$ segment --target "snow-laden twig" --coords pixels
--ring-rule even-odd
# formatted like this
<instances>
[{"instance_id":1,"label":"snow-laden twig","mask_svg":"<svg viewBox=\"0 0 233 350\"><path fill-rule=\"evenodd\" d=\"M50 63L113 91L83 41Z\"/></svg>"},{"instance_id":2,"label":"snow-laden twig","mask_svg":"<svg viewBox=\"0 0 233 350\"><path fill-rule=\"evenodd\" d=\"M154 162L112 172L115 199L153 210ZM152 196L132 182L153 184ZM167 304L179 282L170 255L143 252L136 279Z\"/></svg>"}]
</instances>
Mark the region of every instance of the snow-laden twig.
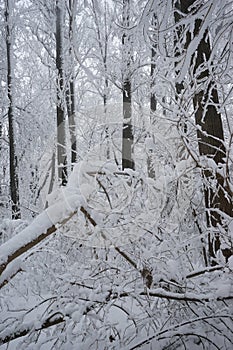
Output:
<instances>
[{"instance_id":1,"label":"snow-laden twig","mask_svg":"<svg viewBox=\"0 0 233 350\"><path fill-rule=\"evenodd\" d=\"M210 315L212 316L199 317L195 319L192 319L188 321L175 325L163 331L161 331L139 343L132 347L128 347L127 350L132 350L140 348L144 345L148 344L155 339L162 335L166 333L172 332L175 330L187 325L198 322L203 321L214 319L220 319L224 318L231 319L233 318L229 315L220 315L216 316L214 315ZM175 335L177 334L173 334L171 335Z\"/></svg>"},{"instance_id":2,"label":"snow-laden twig","mask_svg":"<svg viewBox=\"0 0 233 350\"><path fill-rule=\"evenodd\" d=\"M69 318L72 318L72 314L76 311L72 310L73 311L63 314L62 310L55 313L51 315L45 317L40 321L40 325L35 326L35 323L25 324L22 325L16 329L12 333L8 333L5 331L0 334L0 345L4 344L16 339L24 336L32 332L36 332L64 322ZM198 302L203 303L207 302L214 301L213 296L199 295L192 293L174 293L165 291L161 288L149 291L142 291L138 293L139 295L160 298L170 300L174 300L182 302ZM131 292L127 291L119 293L113 293L109 291L108 295L103 298L94 301L87 298L80 298L80 300L90 301L94 302L92 304L87 306L81 314L86 315L98 305L103 304L110 303L114 300L116 300L129 297L134 295L135 291ZM135 349L141 347L141 345L149 343L152 340L157 337L175 330L185 325L201 321L205 321L209 319L218 318L233 318L229 315L213 315L211 316L201 317L187 321L164 330L151 337L140 343L136 346L130 349ZM221 297L215 298L215 301L233 299L233 295L225 298Z\"/></svg>"}]
</instances>

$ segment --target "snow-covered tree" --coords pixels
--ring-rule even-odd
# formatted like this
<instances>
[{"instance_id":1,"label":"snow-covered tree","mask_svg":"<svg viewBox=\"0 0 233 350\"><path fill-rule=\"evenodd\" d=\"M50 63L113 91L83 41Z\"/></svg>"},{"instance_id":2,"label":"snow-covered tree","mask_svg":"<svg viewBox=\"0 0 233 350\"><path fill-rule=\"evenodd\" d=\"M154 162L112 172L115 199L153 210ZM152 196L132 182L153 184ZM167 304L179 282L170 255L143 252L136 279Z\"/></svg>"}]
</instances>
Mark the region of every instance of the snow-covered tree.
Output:
<instances>
[{"instance_id":1,"label":"snow-covered tree","mask_svg":"<svg viewBox=\"0 0 233 350\"><path fill-rule=\"evenodd\" d=\"M19 349L188 349L203 348L232 349L232 343L232 222L231 213L225 208L232 187L232 57L231 53L232 23L231 19L232 1L226 0L223 5L214 1L118 1L65 1L53 2L41 0L37 2L18 3L19 8L24 5L25 9L18 23L27 23L28 42L16 35L16 41L25 43L25 53L18 47L20 65L15 65L16 77L26 72L38 79L30 79L32 90L28 88L27 78L20 86L26 95L16 98L20 108L27 100L32 108L23 108L21 126L27 126L26 112L40 117L39 145L26 154L37 160L36 167L31 159L31 169L41 175L38 192L47 192L55 173L48 168L57 144L47 142L47 159L44 163L39 161L50 132L55 137L57 99L64 114L67 165L72 163L72 121L67 119L75 112L76 162L67 172L67 186L56 186L47 198L47 207L32 220L27 216L28 224L21 220L5 220L1 223L0 270L1 306L0 349ZM131 122L134 153L128 157L135 162L135 166L121 166L122 150L122 125ZM59 2L65 19L58 21L63 40L62 55L62 85L57 84L56 45L56 6ZM129 79L129 91L124 90L126 98L131 98L131 120L124 119L122 100L125 78ZM208 237L220 240L221 247L210 256ZM209 129L205 120L212 117L221 127ZM148 154L153 175L148 177ZM35 13L34 22L30 21L30 12ZM21 180L25 184L29 177L25 175ZM71 103L75 96L76 110ZM36 133L33 128L33 146Z\"/></svg>"},{"instance_id":2,"label":"snow-covered tree","mask_svg":"<svg viewBox=\"0 0 233 350\"><path fill-rule=\"evenodd\" d=\"M16 122L16 111L14 91L15 87L14 78L14 60L13 56L14 44L14 29L13 8L13 4L11 0L5 0L5 31L6 53L7 86L8 108L7 115L8 113L8 124L9 146L10 185L10 194L12 205L12 219L19 219L21 215L20 214L19 191L19 183L18 164L18 160L16 148L16 138L15 134Z\"/></svg>"}]
</instances>

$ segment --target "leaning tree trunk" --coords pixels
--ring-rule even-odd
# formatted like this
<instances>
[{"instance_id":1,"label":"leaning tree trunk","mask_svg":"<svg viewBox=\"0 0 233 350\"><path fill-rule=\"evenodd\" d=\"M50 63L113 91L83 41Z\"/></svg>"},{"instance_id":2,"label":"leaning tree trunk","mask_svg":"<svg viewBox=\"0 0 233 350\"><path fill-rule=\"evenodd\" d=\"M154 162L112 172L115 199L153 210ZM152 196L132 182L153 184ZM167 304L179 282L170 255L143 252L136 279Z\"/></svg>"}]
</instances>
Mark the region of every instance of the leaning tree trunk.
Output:
<instances>
[{"instance_id":1,"label":"leaning tree trunk","mask_svg":"<svg viewBox=\"0 0 233 350\"><path fill-rule=\"evenodd\" d=\"M124 33L122 37L123 63L125 65L123 75L123 121L122 144L122 170L127 168L134 169L135 165L133 157L133 145L134 139L133 135L132 118L132 91L130 70L131 62L131 42L130 36L128 31L129 25L129 18L130 0L123 0L123 19Z\"/></svg>"},{"instance_id":2,"label":"leaning tree trunk","mask_svg":"<svg viewBox=\"0 0 233 350\"><path fill-rule=\"evenodd\" d=\"M64 3L60 0L56 0L56 57L57 79L57 151L58 173L58 178L62 185L65 185L67 182L67 168L66 145L66 140L65 119L65 115L64 90L64 66L63 39L63 34L64 16L63 9Z\"/></svg>"},{"instance_id":3,"label":"leaning tree trunk","mask_svg":"<svg viewBox=\"0 0 233 350\"><path fill-rule=\"evenodd\" d=\"M9 137L9 141L10 175L10 192L12 207L12 219L19 219L21 216L20 212L19 195L19 189L18 172L15 139L14 121L15 117L14 103L13 84L13 79L12 46L12 27L10 24L11 20L10 16L11 4L11 0L6 0L5 4L6 8L5 10L6 32L6 42L7 64L7 92L9 105L8 108L8 117Z\"/></svg>"},{"instance_id":4,"label":"leaning tree trunk","mask_svg":"<svg viewBox=\"0 0 233 350\"><path fill-rule=\"evenodd\" d=\"M197 18L194 23L193 32L186 32L185 47L187 50L192 43L192 37L196 38L200 37L198 45L196 50L192 55L190 65L193 66L193 71L195 90L193 97L193 103L197 128L198 146L200 155L208 158L214 161L216 165L225 164L226 155L226 151L224 143L224 137L222 117L218 110L219 102L218 90L216 84L211 77L210 72L211 63L210 59L211 55L211 48L208 28L204 31L201 38L200 35L200 29L204 23L201 19ZM214 263L215 253L220 247L220 234L217 226L224 226L224 213L231 217L233 216L233 211L232 194L230 189L225 183L224 177L214 173L214 170L202 169L204 188L205 203L207 216L207 225L214 228L215 234L214 238L209 235L208 249L209 253L210 263ZM175 3L180 12L186 15L190 14L190 6L195 4L195 0L181 0ZM181 92L183 87L181 82L178 86L177 92ZM213 188L213 177L216 183Z\"/></svg>"}]
</instances>

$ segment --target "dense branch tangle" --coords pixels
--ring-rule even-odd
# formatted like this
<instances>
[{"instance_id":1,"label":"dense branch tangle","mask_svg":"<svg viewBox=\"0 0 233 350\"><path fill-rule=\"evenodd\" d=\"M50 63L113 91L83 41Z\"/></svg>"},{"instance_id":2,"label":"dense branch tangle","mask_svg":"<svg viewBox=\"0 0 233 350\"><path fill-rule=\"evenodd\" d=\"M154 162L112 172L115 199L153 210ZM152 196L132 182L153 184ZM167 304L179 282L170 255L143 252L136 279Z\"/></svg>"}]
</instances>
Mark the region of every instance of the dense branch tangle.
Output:
<instances>
[{"instance_id":1,"label":"dense branch tangle","mask_svg":"<svg viewBox=\"0 0 233 350\"><path fill-rule=\"evenodd\" d=\"M161 298L161 299L177 301L183 303L183 302L200 303L213 302L213 297L206 295L196 295L193 293L176 293L167 291L162 288L148 290L144 291L138 290L137 295L152 298ZM15 339L22 337L34 331L39 331L65 322L65 317L71 317L71 314L63 314L62 311L45 317L41 321L41 325L36 327L20 327L16 329L15 333L6 334L0 339L0 343L3 344ZM10 255L5 263L1 265L1 271L3 272L6 267L18 257L23 254L55 232L58 226L57 225L48 226L45 232L35 235L35 238L30 242L26 243L17 249ZM136 291L129 292L129 291L117 293L109 290L109 296L102 300L96 300L91 306L89 305L84 314L86 314L98 305L101 304L105 304L114 300L130 297L134 297ZM126 253L119 248L115 247L116 252L120 254L123 258L125 260L144 277L146 272L150 274L150 282L147 278L146 284L149 281L150 285L145 285L150 288L152 281L152 276L149 270L138 270L136 262ZM196 277L203 274L203 273L215 271L223 267L213 267L208 270L197 271L187 276L188 279ZM91 216L85 208L81 205L80 210L91 224L96 227L96 222ZM215 301L224 301L231 300L233 296L229 295L224 297L216 297ZM69 221L76 212L67 213L67 218L59 224L63 225ZM91 286L80 285L80 287L91 289ZM22 237L26 235L22 233ZM218 318L222 318L221 314ZM226 318L230 316L222 316ZM175 327L179 328L179 324ZM95 298L98 299L98 294ZM165 330L164 333L170 330ZM22 241L26 240L24 237ZM4 247L0 247L4 250ZM19 233L18 237L20 237Z\"/></svg>"}]
</instances>

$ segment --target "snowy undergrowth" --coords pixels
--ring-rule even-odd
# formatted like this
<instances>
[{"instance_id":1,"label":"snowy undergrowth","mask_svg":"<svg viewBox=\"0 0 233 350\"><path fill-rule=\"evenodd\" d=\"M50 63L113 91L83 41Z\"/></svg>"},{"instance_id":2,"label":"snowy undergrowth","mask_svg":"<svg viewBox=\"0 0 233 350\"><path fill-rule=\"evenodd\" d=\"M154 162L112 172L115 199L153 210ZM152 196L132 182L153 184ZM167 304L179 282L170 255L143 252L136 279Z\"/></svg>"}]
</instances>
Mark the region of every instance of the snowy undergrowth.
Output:
<instances>
[{"instance_id":1,"label":"snowy undergrowth","mask_svg":"<svg viewBox=\"0 0 233 350\"><path fill-rule=\"evenodd\" d=\"M232 268L231 264L223 262L218 267L210 269L205 268L202 254L203 242L208 237L200 235L197 225L193 222L191 213L188 209L184 218L175 215L179 208L175 202L170 214L172 219L164 220L163 216L157 216L158 210L154 202L160 190L164 195L162 187L158 188L153 180L147 178L141 173L131 171L126 174L116 174L117 169L102 168L92 174L88 186L77 184L77 166L66 189L52 195L54 204L46 211L47 223L42 216L43 226L39 225L40 217L29 226L31 234L44 229L50 225L59 223L69 213L77 210L77 213L52 236L22 256L22 268L2 291L2 317L4 321L0 335L2 340L10 334L26 331L27 337L21 337L10 344L8 349L37 349L91 349L131 349L139 347L146 350L152 347L159 349L174 349L185 345L194 348L202 344L206 347L214 345L218 348L230 349L232 336L231 327ZM96 225L79 210L81 205L85 208ZM115 231L110 234L114 221L118 224ZM118 196L128 203L123 207ZM57 325L52 326L54 319L59 321ZM166 207L167 199L165 195L164 206ZM85 168L87 173L91 173L90 169ZM94 208L95 199L98 203ZM50 321L51 327L47 327Z\"/></svg>"}]
</instances>

